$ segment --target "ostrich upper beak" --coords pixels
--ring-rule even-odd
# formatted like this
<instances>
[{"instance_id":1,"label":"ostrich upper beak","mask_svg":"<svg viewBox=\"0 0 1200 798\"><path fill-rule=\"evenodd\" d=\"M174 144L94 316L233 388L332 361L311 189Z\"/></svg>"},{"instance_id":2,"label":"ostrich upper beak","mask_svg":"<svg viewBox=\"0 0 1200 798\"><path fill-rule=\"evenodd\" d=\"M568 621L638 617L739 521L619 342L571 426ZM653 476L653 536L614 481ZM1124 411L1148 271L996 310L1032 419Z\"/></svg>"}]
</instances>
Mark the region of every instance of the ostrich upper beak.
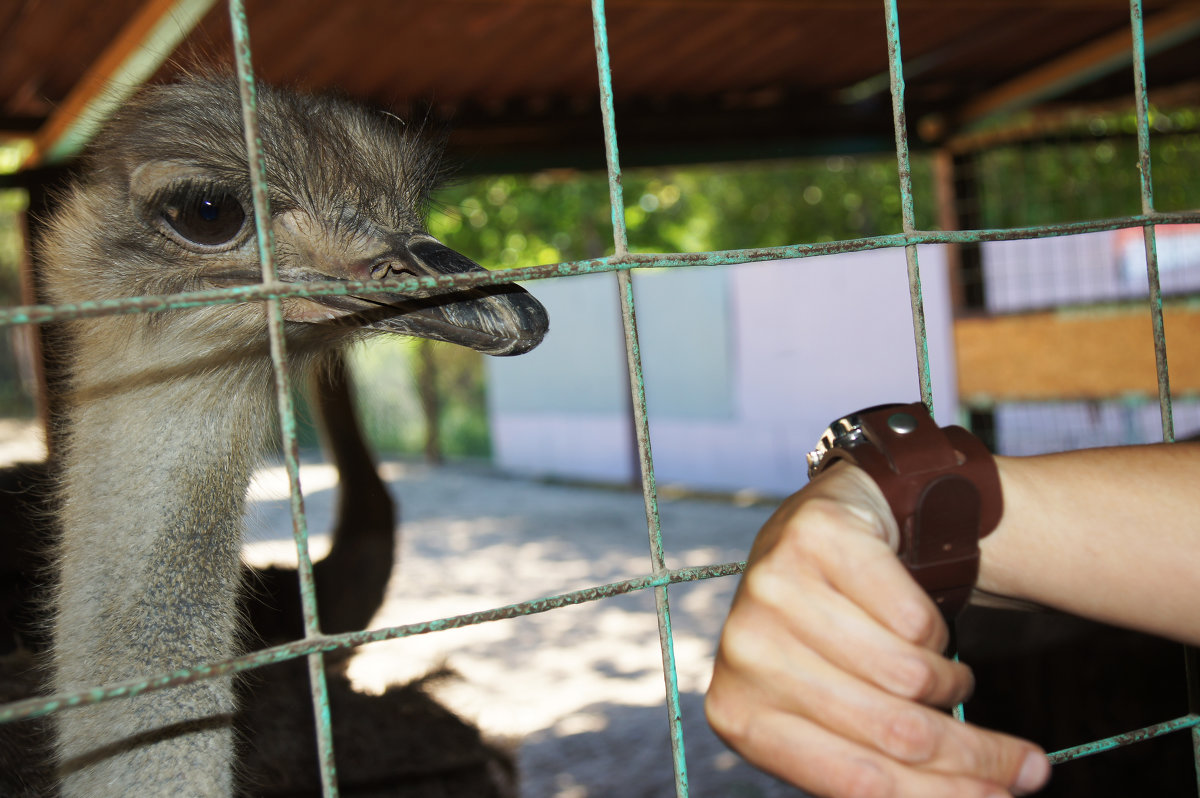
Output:
<instances>
[{"instance_id":1,"label":"ostrich upper beak","mask_svg":"<svg viewBox=\"0 0 1200 798\"><path fill-rule=\"evenodd\" d=\"M519 285L506 284L476 287L445 293L416 295L381 293L358 296L315 296L308 299L325 307L325 318L334 318L372 328L463 345L487 354L502 356L522 354L538 346L548 329L548 316L542 304ZM385 251L347 271L353 279L379 278L390 276L433 276L485 271L481 266L426 234L390 237Z\"/></svg>"}]
</instances>

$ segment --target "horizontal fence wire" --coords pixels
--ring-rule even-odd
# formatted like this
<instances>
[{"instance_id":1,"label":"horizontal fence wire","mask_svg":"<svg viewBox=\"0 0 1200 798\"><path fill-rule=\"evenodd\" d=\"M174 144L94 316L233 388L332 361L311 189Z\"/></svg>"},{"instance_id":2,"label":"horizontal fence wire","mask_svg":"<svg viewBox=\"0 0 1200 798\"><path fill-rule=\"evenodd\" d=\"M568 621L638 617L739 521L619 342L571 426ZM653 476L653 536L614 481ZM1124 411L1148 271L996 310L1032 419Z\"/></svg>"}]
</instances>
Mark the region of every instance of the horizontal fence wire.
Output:
<instances>
[{"instance_id":1,"label":"horizontal fence wire","mask_svg":"<svg viewBox=\"0 0 1200 798\"><path fill-rule=\"evenodd\" d=\"M1052 764L1059 764L1148 740L1173 732L1188 730L1196 731L1200 726L1200 715L1190 714L1174 720L1164 722L1048 754L1048 758Z\"/></svg>"},{"instance_id":2,"label":"horizontal fence wire","mask_svg":"<svg viewBox=\"0 0 1200 798\"><path fill-rule=\"evenodd\" d=\"M0 706L0 723L41 716L69 708L117 698L126 698L143 693L228 674L237 673L312 654L344 650L372 643L400 639L490 622L534 615L557 609L678 583L692 582L741 574L746 566L745 560L720 564L673 569L657 574L649 574L504 606L427 621L384 628L332 635L266 648L235 658L155 675L143 679L126 681L79 691L23 700Z\"/></svg>"},{"instance_id":3,"label":"horizontal fence wire","mask_svg":"<svg viewBox=\"0 0 1200 798\"><path fill-rule=\"evenodd\" d=\"M456 275L362 281L316 281L305 283L252 284L161 295L147 295L121 299L59 305L25 305L0 310L0 326L43 323L118 314L157 312L271 299L404 292L420 296L433 296L474 287L645 268L679 268L733 265L782 260L796 260L832 254L905 247L910 244L931 245L1047 238L1152 225L1200 223L1200 211L1135 215L1040 226L954 231L918 231L836 241L690 253L634 253L535 266Z\"/></svg>"}]
</instances>

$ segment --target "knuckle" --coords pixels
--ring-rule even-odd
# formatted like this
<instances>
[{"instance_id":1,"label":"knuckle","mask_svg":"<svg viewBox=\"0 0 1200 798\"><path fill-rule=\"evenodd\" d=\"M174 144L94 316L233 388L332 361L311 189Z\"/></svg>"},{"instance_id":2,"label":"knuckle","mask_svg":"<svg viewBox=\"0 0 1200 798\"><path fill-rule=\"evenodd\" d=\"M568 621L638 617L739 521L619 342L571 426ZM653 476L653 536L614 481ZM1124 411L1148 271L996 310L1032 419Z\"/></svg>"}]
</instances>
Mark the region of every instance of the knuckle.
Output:
<instances>
[{"instance_id":1,"label":"knuckle","mask_svg":"<svg viewBox=\"0 0 1200 798\"><path fill-rule=\"evenodd\" d=\"M925 762L933 758L937 745L937 734L933 724L925 714L914 708L892 713L885 717L881 726L879 743L884 752L899 760L911 763Z\"/></svg>"},{"instance_id":2,"label":"knuckle","mask_svg":"<svg viewBox=\"0 0 1200 798\"><path fill-rule=\"evenodd\" d=\"M804 551L819 553L825 550L825 544L831 533L835 535L842 534L847 526L856 522L858 518L840 503L830 498L817 497L807 501L797 514L793 534L788 537L789 541Z\"/></svg>"},{"instance_id":3,"label":"knuckle","mask_svg":"<svg viewBox=\"0 0 1200 798\"><path fill-rule=\"evenodd\" d=\"M973 670L968 666L959 662L953 662L953 688L948 704L952 704L966 701L974 694L975 684L975 678Z\"/></svg>"},{"instance_id":4,"label":"knuckle","mask_svg":"<svg viewBox=\"0 0 1200 798\"><path fill-rule=\"evenodd\" d=\"M723 690L713 689L705 696L704 708L708 723L720 737L736 748L748 738L748 715L744 710L744 702L738 700Z\"/></svg>"},{"instance_id":5,"label":"knuckle","mask_svg":"<svg viewBox=\"0 0 1200 798\"><path fill-rule=\"evenodd\" d=\"M825 573L844 564L847 554L845 550L847 541L846 526L850 519L846 510L829 499L814 499L805 505L782 542L787 548L787 555L793 569L798 565L807 565L819 573Z\"/></svg>"},{"instance_id":6,"label":"knuckle","mask_svg":"<svg viewBox=\"0 0 1200 798\"><path fill-rule=\"evenodd\" d=\"M897 691L901 697L915 701L926 702L938 688L938 676L932 664L917 656L900 656L892 664L888 671L897 684Z\"/></svg>"},{"instance_id":7,"label":"knuckle","mask_svg":"<svg viewBox=\"0 0 1200 798\"><path fill-rule=\"evenodd\" d=\"M762 662L768 642L767 636L759 633L755 624L748 622L739 622L740 618L731 618L727 623L721 637L718 650L721 660L735 671L743 671L751 668L756 664Z\"/></svg>"},{"instance_id":8,"label":"knuckle","mask_svg":"<svg viewBox=\"0 0 1200 798\"><path fill-rule=\"evenodd\" d=\"M1015 779L1021 760L1020 751L1005 738L989 734L981 740L981 745L971 747L972 758L970 762L974 772L984 779L998 783L1011 784Z\"/></svg>"},{"instance_id":9,"label":"knuckle","mask_svg":"<svg viewBox=\"0 0 1200 798\"><path fill-rule=\"evenodd\" d=\"M741 591L744 597L753 604L773 608L779 608L784 586L772 568L760 568L749 569L743 576Z\"/></svg>"},{"instance_id":10,"label":"knuckle","mask_svg":"<svg viewBox=\"0 0 1200 798\"><path fill-rule=\"evenodd\" d=\"M949 627L939 612L925 612L925 626L921 632L923 640L928 648L940 654L946 650L950 642Z\"/></svg>"},{"instance_id":11,"label":"knuckle","mask_svg":"<svg viewBox=\"0 0 1200 798\"><path fill-rule=\"evenodd\" d=\"M830 784L834 795L846 798L886 798L892 794L891 781L878 765L873 762L861 759L852 761L832 775Z\"/></svg>"},{"instance_id":12,"label":"knuckle","mask_svg":"<svg viewBox=\"0 0 1200 798\"><path fill-rule=\"evenodd\" d=\"M955 756L955 763L960 772L994 784L1012 784L1022 761L1022 750L1013 739L982 730L977 730L959 744Z\"/></svg>"},{"instance_id":13,"label":"knuckle","mask_svg":"<svg viewBox=\"0 0 1200 798\"><path fill-rule=\"evenodd\" d=\"M980 746L976 744L962 746L957 758L957 765L963 772L977 777L984 776L989 772L987 763L990 758Z\"/></svg>"},{"instance_id":14,"label":"knuckle","mask_svg":"<svg viewBox=\"0 0 1200 798\"><path fill-rule=\"evenodd\" d=\"M904 637L912 642L940 653L944 650L949 641L949 631L940 615L929 602L913 600L903 608Z\"/></svg>"},{"instance_id":15,"label":"knuckle","mask_svg":"<svg viewBox=\"0 0 1200 798\"><path fill-rule=\"evenodd\" d=\"M773 635L779 629L797 629L806 626L814 610L814 602L828 589L821 580L802 569L787 569L781 564L760 563L760 567L746 571L740 586L737 602L748 618L752 617L759 630L766 628L763 624L769 624Z\"/></svg>"}]
</instances>

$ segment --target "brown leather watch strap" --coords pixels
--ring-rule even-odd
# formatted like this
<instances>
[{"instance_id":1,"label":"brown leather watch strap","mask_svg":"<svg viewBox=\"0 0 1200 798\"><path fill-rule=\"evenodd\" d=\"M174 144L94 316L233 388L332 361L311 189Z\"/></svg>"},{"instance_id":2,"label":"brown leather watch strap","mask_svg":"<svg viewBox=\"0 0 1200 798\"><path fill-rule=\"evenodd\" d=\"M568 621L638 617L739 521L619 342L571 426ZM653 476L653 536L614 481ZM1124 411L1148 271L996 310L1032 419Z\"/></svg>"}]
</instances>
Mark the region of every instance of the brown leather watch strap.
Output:
<instances>
[{"instance_id":1,"label":"brown leather watch strap","mask_svg":"<svg viewBox=\"0 0 1200 798\"><path fill-rule=\"evenodd\" d=\"M898 557L949 618L964 607L979 573L979 540L997 527L1003 510L999 478L994 459L983 443L960 426L939 428L922 403L873 407L852 414L836 424L856 432L841 439L834 435L816 465L815 474L841 459L859 466L878 484L894 514L900 530Z\"/></svg>"}]
</instances>

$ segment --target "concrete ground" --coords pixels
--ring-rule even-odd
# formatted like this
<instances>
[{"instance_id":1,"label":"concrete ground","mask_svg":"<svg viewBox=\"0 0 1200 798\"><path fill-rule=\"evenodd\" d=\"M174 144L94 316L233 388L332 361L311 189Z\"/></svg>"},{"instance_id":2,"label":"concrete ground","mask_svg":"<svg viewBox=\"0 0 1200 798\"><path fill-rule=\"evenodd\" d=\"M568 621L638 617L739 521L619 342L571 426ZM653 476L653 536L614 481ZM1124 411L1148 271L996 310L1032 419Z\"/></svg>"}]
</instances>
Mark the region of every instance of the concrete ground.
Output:
<instances>
[{"instance_id":1,"label":"concrete ground","mask_svg":"<svg viewBox=\"0 0 1200 798\"><path fill-rule=\"evenodd\" d=\"M492 736L507 739L518 747L523 795L529 798L663 797L675 794L653 592L642 592L535 615L363 647L350 668L359 689L374 691L423 674L444 662L463 678L440 689L438 697ZM482 610L645 574L649 569L647 534L641 493L603 488L556 485L507 477L477 466L430 467L412 462L388 462L382 467L400 504L401 521L396 573L373 627L391 626ZM707 729L701 704L721 623L736 584L736 576L671 587L670 595L691 796L758 798L801 795L740 761ZM739 561L771 508L702 499L661 500L660 513L669 568ZM282 468L262 470L251 492L251 526L246 555L255 563L294 561ZM336 475L328 465L309 465L302 472L315 558L323 554L336 492Z\"/></svg>"}]
</instances>

